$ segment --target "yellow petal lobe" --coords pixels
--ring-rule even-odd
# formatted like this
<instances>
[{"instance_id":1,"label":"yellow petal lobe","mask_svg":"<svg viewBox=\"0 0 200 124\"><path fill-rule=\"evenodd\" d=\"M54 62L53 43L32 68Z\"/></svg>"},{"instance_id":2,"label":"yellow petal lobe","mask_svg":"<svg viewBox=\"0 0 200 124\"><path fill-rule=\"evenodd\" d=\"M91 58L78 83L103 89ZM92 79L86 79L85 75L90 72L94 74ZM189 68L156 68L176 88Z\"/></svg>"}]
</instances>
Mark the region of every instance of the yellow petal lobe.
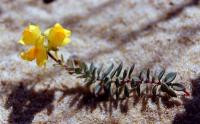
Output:
<instances>
[{"instance_id":1,"label":"yellow petal lobe","mask_svg":"<svg viewBox=\"0 0 200 124\"><path fill-rule=\"evenodd\" d=\"M42 47L38 47L40 48L37 48L36 61L37 65L41 67L42 66L46 64L47 58L47 53L46 48Z\"/></svg>"},{"instance_id":2,"label":"yellow petal lobe","mask_svg":"<svg viewBox=\"0 0 200 124\"><path fill-rule=\"evenodd\" d=\"M34 45L41 34L40 28L38 26L34 25L30 25L24 29L23 34L20 40L20 43L24 45Z\"/></svg>"},{"instance_id":3,"label":"yellow petal lobe","mask_svg":"<svg viewBox=\"0 0 200 124\"><path fill-rule=\"evenodd\" d=\"M69 38L65 38L63 42L62 41L62 46L64 46L70 43L71 41L71 39Z\"/></svg>"},{"instance_id":4,"label":"yellow petal lobe","mask_svg":"<svg viewBox=\"0 0 200 124\"><path fill-rule=\"evenodd\" d=\"M20 55L22 59L29 61L31 61L35 59L36 55L36 49L37 48L33 47L31 48L27 51L26 52L22 52Z\"/></svg>"},{"instance_id":5,"label":"yellow petal lobe","mask_svg":"<svg viewBox=\"0 0 200 124\"><path fill-rule=\"evenodd\" d=\"M59 47L66 45L69 43L70 43L70 39L69 36L71 35L71 31L68 30L63 28L59 23L56 23L50 30L46 31L46 34L48 34L48 44L50 49L55 50Z\"/></svg>"}]
</instances>

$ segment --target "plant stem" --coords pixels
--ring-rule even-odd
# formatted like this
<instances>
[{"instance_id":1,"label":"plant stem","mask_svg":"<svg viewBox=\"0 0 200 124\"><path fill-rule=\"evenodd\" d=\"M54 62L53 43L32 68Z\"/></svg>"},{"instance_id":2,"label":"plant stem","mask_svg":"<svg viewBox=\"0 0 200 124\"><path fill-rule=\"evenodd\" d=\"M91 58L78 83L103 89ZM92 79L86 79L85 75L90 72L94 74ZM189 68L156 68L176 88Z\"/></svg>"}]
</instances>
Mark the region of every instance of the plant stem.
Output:
<instances>
[{"instance_id":1,"label":"plant stem","mask_svg":"<svg viewBox=\"0 0 200 124\"><path fill-rule=\"evenodd\" d=\"M67 65L63 64L62 60L57 58L49 51L48 52L48 56L53 60L59 65L62 67L64 67L64 68L72 73L76 73L75 72L74 70L77 68L69 68ZM132 82L128 79L121 82L124 84L127 84ZM116 80L111 80L112 83L116 82L114 81ZM98 79L95 81L103 81L99 79ZM85 73L81 73L79 74L83 74Z\"/></svg>"},{"instance_id":2,"label":"plant stem","mask_svg":"<svg viewBox=\"0 0 200 124\"><path fill-rule=\"evenodd\" d=\"M62 65L62 64L61 60L60 60L56 58L54 58L56 57L49 52L51 51L49 51L47 52L49 57L57 63L57 64Z\"/></svg>"},{"instance_id":3,"label":"plant stem","mask_svg":"<svg viewBox=\"0 0 200 124\"><path fill-rule=\"evenodd\" d=\"M48 52L47 52L49 57L62 67L63 67L67 70L72 71L73 74L75 72L73 70L76 68L70 68L66 65L63 64L61 60L62 59L58 59L53 55L52 54L49 50ZM125 81L123 81L124 84L132 82L129 80L129 79ZM114 80L110 81L114 83L116 81ZM97 81L102 81L98 79L97 79ZM82 72L81 74L83 74Z\"/></svg>"},{"instance_id":4,"label":"plant stem","mask_svg":"<svg viewBox=\"0 0 200 124\"><path fill-rule=\"evenodd\" d=\"M47 52L49 57L59 65L62 67L64 67L66 70L71 71L75 69L76 68L69 68L67 65L63 64L62 60L61 59L57 59L54 55L51 55L53 54L49 51Z\"/></svg>"}]
</instances>

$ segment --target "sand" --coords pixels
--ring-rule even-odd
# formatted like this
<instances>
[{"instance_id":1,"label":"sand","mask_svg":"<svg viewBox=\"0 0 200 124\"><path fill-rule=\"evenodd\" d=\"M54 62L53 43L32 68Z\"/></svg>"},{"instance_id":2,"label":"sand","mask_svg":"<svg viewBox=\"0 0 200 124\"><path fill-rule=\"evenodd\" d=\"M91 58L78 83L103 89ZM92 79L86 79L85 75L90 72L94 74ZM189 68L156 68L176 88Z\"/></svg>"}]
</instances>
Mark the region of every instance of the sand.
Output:
<instances>
[{"instance_id":1,"label":"sand","mask_svg":"<svg viewBox=\"0 0 200 124\"><path fill-rule=\"evenodd\" d=\"M46 5L42 0L1 0L0 9L0 106L0 123L4 124L8 123L31 124L29 123L68 124L98 124L102 123L137 124L159 124L180 123L181 120L184 123L191 122L198 123L199 116L198 112L188 115L188 110L186 105L164 105L160 100L160 105L153 103L149 100L144 104L142 99L136 104L132 98L124 102L116 108L110 107L107 101L98 102L91 104L92 101L84 99L84 95L79 95L77 85L83 83L83 80L77 79L75 75L71 75L61 68L52 66L54 62L49 60L45 69L37 67L34 62L28 62L21 60L18 54L26 48L17 43L24 28L29 24L39 24L43 31L57 22L61 24L72 31L72 43L61 49L60 53L64 55L66 59L75 55L88 63L93 62L97 65L104 63L107 67L112 63L118 64L122 61L127 67L134 63L136 64L135 74L144 68L150 68L153 70L159 66L165 67L167 72L174 71L178 73L176 80L183 83L191 93L192 91L191 79L198 78L200 71L200 38L199 31L200 10L199 5L197 0L119 0L56 0ZM198 93L188 98L192 104L192 97L197 98L193 110L199 110L198 105L199 96ZM63 84L70 88L65 94L55 88L60 88ZM182 112L184 116L177 114ZM190 118L194 117L195 121Z\"/></svg>"}]
</instances>

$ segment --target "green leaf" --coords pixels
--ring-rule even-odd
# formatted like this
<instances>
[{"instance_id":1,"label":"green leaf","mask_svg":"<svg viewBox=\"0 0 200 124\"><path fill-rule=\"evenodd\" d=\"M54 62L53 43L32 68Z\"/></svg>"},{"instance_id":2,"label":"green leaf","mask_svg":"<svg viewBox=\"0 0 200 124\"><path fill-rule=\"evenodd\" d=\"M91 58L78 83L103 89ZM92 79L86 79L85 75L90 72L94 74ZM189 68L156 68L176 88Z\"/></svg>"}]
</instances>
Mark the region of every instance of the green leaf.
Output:
<instances>
[{"instance_id":1,"label":"green leaf","mask_svg":"<svg viewBox=\"0 0 200 124\"><path fill-rule=\"evenodd\" d=\"M123 63L121 62L117 69L117 73L116 76L117 78L120 74L123 67Z\"/></svg>"},{"instance_id":2,"label":"green leaf","mask_svg":"<svg viewBox=\"0 0 200 124\"><path fill-rule=\"evenodd\" d=\"M177 91L185 91L186 89L184 85L179 83L174 83L171 85L172 89L173 89Z\"/></svg>"},{"instance_id":3,"label":"green leaf","mask_svg":"<svg viewBox=\"0 0 200 124\"><path fill-rule=\"evenodd\" d=\"M133 64L130 69L129 72L128 77L130 80L131 76L131 75L134 69L135 65L136 64Z\"/></svg>"},{"instance_id":4,"label":"green leaf","mask_svg":"<svg viewBox=\"0 0 200 124\"><path fill-rule=\"evenodd\" d=\"M85 74L83 74L77 77L78 78L87 78L87 75Z\"/></svg>"},{"instance_id":5,"label":"green leaf","mask_svg":"<svg viewBox=\"0 0 200 124\"><path fill-rule=\"evenodd\" d=\"M106 93L110 95L110 93L111 89L110 91L111 85L111 81L109 79L106 83L105 81L105 86L104 84L105 88L104 86Z\"/></svg>"},{"instance_id":6,"label":"green leaf","mask_svg":"<svg viewBox=\"0 0 200 124\"><path fill-rule=\"evenodd\" d=\"M150 69L148 67L147 72L147 80L151 79L150 78Z\"/></svg>"},{"instance_id":7,"label":"green leaf","mask_svg":"<svg viewBox=\"0 0 200 124\"><path fill-rule=\"evenodd\" d=\"M103 64L101 64L101 65L97 71L97 77L98 75L97 79L100 79L100 74L103 68Z\"/></svg>"},{"instance_id":8,"label":"green leaf","mask_svg":"<svg viewBox=\"0 0 200 124\"><path fill-rule=\"evenodd\" d=\"M119 88L117 88L116 91L116 99L118 99L120 94Z\"/></svg>"},{"instance_id":9,"label":"green leaf","mask_svg":"<svg viewBox=\"0 0 200 124\"><path fill-rule=\"evenodd\" d=\"M171 89L170 89L168 85L164 83L162 83L161 85L161 89L164 93L165 92L172 97L177 97L176 93Z\"/></svg>"},{"instance_id":10,"label":"green leaf","mask_svg":"<svg viewBox=\"0 0 200 124\"><path fill-rule=\"evenodd\" d=\"M94 68L94 66L93 61L90 65L89 71L92 72Z\"/></svg>"},{"instance_id":11,"label":"green leaf","mask_svg":"<svg viewBox=\"0 0 200 124\"><path fill-rule=\"evenodd\" d=\"M75 71L76 74L81 74L81 68L76 68Z\"/></svg>"},{"instance_id":12,"label":"green leaf","mask_svg":"<svg viewBox=\"0 0 200 124\"><path fill-rule=\"evenodd\" d=\"M98 83L95 88L94 93L96 96L98 95L101 89L101 87Z\"/></svg>"},{"instance_id":13,"label":"green leaf","mask_svg":"<svg viewBox=\"0 0 200 124\"><path fill-rule=\"evenodd\" d=\"M105 78L112 70L114 66L113 62L110 67L103 73L103 78Z\"/></svg>"},{"instance_id":14,"label":"green leaf","mask_svg":"<svg viewBox=\"0 0 200 124\"><path fill-rule=\"evenodd\" d=\"M94 84L95 79L93 78L89 78L85 81L87 81L86 84L86 86L90 86L93 82Z\"/></svg>"},{"instance_id":15,"label":"green leaf","mask_svg":"<svg viewBox=\"0 0 200 124\"><path fill-rule=\"evenodd\" d=\"M137 86L137 82L133 79L131 81L131 88L135 88Z\"/></svg>"},{"instance_id":16,"label":"green leaf","mask_svg":"<svg viewBox=\"0 0 200 124\"><path fill-rule=\"evenodd\" d=\"M165 78L164 81L166 84L170 84L176 77L176 73L172 72L170 73L168 73Z\"/></svg>"},{"instance_id":17,"label":"green leaf","mask_svg":"<svg viewBox=\"0 0 200 124\"><path fill-rule=\"evenodd\" d=\"M139 97L141 94L140 89L140 85L141 84L137 85L137 89L136 90Z\"/></svg>"},{"instance_id":18,"label":"green leaf","mask_svg":"<svg viewBox=\"0 0 200 124\"><path fill-rule=\"evenodd\" d=\"M159 82L162 78L165 72L165 69L163 67L159 72L158 77Z\"/></svg>"},{"instance_id":19,"label":"green leaf","mask_svg":"<svg viewBox=\"0 0 200 124\"><path fill-rule=\"evenodd\" d=\"M95 72L96 74L96 68L94 67L92 71L92 72L86 74L88 79L88 80L87 84L90 85L96 81Z\"/></svg>"},{"instance_id":20,"label":"green leaf","mask_svg":"<svg viewBox=\"0 0 200 124\"><path fill-rule=\"evenodd\" d=\"M119 79L117 78L115 82L117 88L118 86L119 88L120 82L119 84Z\"/></svg>"},{"instance_id":21,"label":"green leaf","mask_svg":"<svg viewBox=\"0 0 200 124\"><path fill-rule=\"evenodd\" d=\"M108 93L108 91L110 87L111 81L109 77L105 77L103 81L104 85L104 88L107 93Z\"/></svg>"},{"instance_id":22,"label":"green leaf","mask_svg":"<svg viewBox=\"0 0 200 124\"><path fill-rule=\"evenodd\" d=\"M110 77L112 79L116 73L117 72L117 68L115 69L111 72Z\"/></svg>"},{"instance_id":23,"label":"green leaf","mask_svg":"<svg viewBox=\"0 0 200 124\"><path fill-rule=\"evenodd\" d=\"M86 65L85 64L84 73L87 73L88 71L88 66Z\"/></svg>"},{"instance_id":24,"label":"green leaf","mask_svg":"<svg viewBox=\"0 0 200 124\"><path fill-rule=\"evenodd\" d=\"M123 80L126 78L127 74L127 70L125 69L123 73L122 81Z\"/></svg>"},{"instance_id":25,"label":"green leaf","mask_svg":"<svg viewBox=\"0 0 200 124\"><path fill-rule=\"evenodd\" d=\"M168 85L167 85L164 83L161 84L161 89L163 92L167 92L168 88L169 89Z\"/></svg>"},{"instance_id":26,"label":"green leaf","mask_svg":"<svg viewBox=\"0 0 200 124\"><path fill-rule=\"evenodd\" d=\"M95 80L96 70L97 68L95 66L92 72L92 78L94 78Z\"/></svg>"},{"instance_id":27,"label":"green leaf","mask_svg":"<svg viewBox=\"0 0 200 124\"><path fill-rule=\"evenodd\" d=\"M91 76L90 73L87 68L87 65L86 65L84 70L83 75L82 73L79 77L78 75L78 78L87 78ZM77 69L77 71L78 71L78 70Z\"/></svg>"},{"instance_id":28,"label":"green leaf","mask_svg":"<svg viewBox=\"0 0 200 124\"><path fill-rule=\"evenodd\" d=\"M105 81L105 85L106 89L110 89L109 88L111 84L111 81L109 79L106 83Z\"/></svg>"},{"instance_id":29,"label":"green leaf","mask_svg":"<svg viewBox=\"0 0 200 124\"><path fill-rule=\"evenodd\" d=\"M105 83L111 78L106 77L103 79L104 83Z\"/></svg>"},{"instance_id":30,"label":"green leaf","mask_svg":"<svg viewBox=\"0 0 200 124\"><path fill-rule=\"evenodd\" d=\"M111 65L105 73L106 73L107 76L112 70L114 66L113 62Z\"/></svg>"},{"instance_id":31,"label":"green leaf","mask_svg":"<svg viewBox=\"0 0 200 124\"><path fill-rule=\"evenodd\" d=\"M172 97L177 97L176 93L171 89L170 88L167 92L169 96L170 95Z\"/></svg>"},{"instance_id":32,"label":"green leaf","mask_svg":"<svg viewBox=\"0 0 200 124\"><path fill-rule=\"evenodd\" d=\"M82 69L85 73L87 67L86 63L82 62L81 62L79 66L80 66L82 72Z\"/></svg>"},{"instance_id":33,"label":"green leaf","mask_svg":"<svg viewBox=\"0 0 200 124\"><path fill-rule=\"evenodd\" d=\"M129 89L127 85L125 83L124 89L124 93L126 97L129 97Z\"/></svg>"}]
</instances>

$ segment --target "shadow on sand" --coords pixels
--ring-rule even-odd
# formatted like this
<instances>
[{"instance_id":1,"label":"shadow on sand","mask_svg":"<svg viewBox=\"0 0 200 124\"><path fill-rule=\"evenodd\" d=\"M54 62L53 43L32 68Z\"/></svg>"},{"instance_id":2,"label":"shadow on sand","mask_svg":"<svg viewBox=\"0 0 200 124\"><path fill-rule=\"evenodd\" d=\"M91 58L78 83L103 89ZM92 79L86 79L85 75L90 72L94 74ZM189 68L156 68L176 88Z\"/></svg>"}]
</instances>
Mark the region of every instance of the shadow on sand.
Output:
<instances>
[{"instance_id":1,"label":"shadow on sand","mask_svg":"<svg viewBox=\"0 0 200 124\"><path fill-rule=\"evenodd\" d=\"M20 124L30 124L34 118L35 115L45 109L47 109L47 114L50 114L53 109L53 105L51 103L53 102L54 98L54 90L43 90L38 92L34 91L31 87L30 89L25 86L26 85L20 84L19 86L15 87L12 91L12 92L8 97L5 106L8 110L8 108L12 108L12 110L8 118L8 122L11 124L15 123Z\"/></svg>"},{"instance_id":2,"label":"shadow on sand","mask_svg":"<svg viewBox=\"0 0 200 124\"><path fill-rule=\"evenodd\" d=\"M184 112L180 113L177 114L173 122L173 124L199 124L200 122L200 77L199 77L196 79L191 80L192 86L192 97L194 97L190 100L186 99L185 102L184 106L185 110Z\"/></svg>"},{"instance_id":3,"label":"shadow on sand","mask_svg":"<svg viewBox=\"0 0 200 124\"><path fill-rule=\"evenodd\" d=\"M151 100L152 103L156 104L158 109L160 108L160 106L159 99L165 107L170 108L174 108L172 107L181 105L181 103L175 100L174 101L170 101L170 98L166 96L167 97L157 98L151 96L153 95L147 95L149 96L144 95L139 97L136 95L132 95L134 96L125 99L121 99L115 100L110 98L108 95L104 94L97 97L86 88L84 87L78 86L74 88L69 88L65 86L64 90L62 90L63 94L63 97L60 98L60 100L67 96L73 95L71 98L70 106L68 107L74 107L79 110L82 109L86 109L84 110L92 112L97 108L98 108L102 111L110 114L111 116L112 114L113 109L120 109L120 112L126 114L128 111L130 107L134 107L135 106L140 102L142 107L141 108L141 112L145 111L148 105L148 100Z\"/></svg>"},{"instance_id":4,"label":"shadow on sand","mask_svg":"<svg viewBox=\"0 0 200 124\"><path fill-rule=\"evenodd\" d=\"M147 108L149 99L152 102L157 105L158 112L160 107L160 103L158 98L153 98L150 96L143 96L139 97L135 96L125 99L121 99L117 100L112 99L107 95L102 95L97 97L92 93L86 87L78 86L73 88L69 88L65 86L63 89L48 89L48 88L45 90L35 91L33 87L31 88L27 88L30 87L23 84L19 84L21 85L14 87L12 91L8 96L8 98L5 105L6 109L11 108L11 113L10 113L8 121L9 123L30 124L34 118L35 115L40 112L46 109L49 116L54 109L53 100L54 102L54 95L56 91L60 92L60 90L63 94L63 95L58 101L58 102L62 101L64 97L70 97L69 106L67 107L71 108L75 108L75 110L81 110L83 109L87 111L92 112L99 107L100 111L108 113L110 115L112 115L113 109L119 109L121 113L126 114L130 108L136 106L138 103L141 104L141 112L145 111ZM176 101L169 101L169 97L164 97L160 100L165 107L170 108L180 105L180 103Z\"/></svg>"}]
</instances>

